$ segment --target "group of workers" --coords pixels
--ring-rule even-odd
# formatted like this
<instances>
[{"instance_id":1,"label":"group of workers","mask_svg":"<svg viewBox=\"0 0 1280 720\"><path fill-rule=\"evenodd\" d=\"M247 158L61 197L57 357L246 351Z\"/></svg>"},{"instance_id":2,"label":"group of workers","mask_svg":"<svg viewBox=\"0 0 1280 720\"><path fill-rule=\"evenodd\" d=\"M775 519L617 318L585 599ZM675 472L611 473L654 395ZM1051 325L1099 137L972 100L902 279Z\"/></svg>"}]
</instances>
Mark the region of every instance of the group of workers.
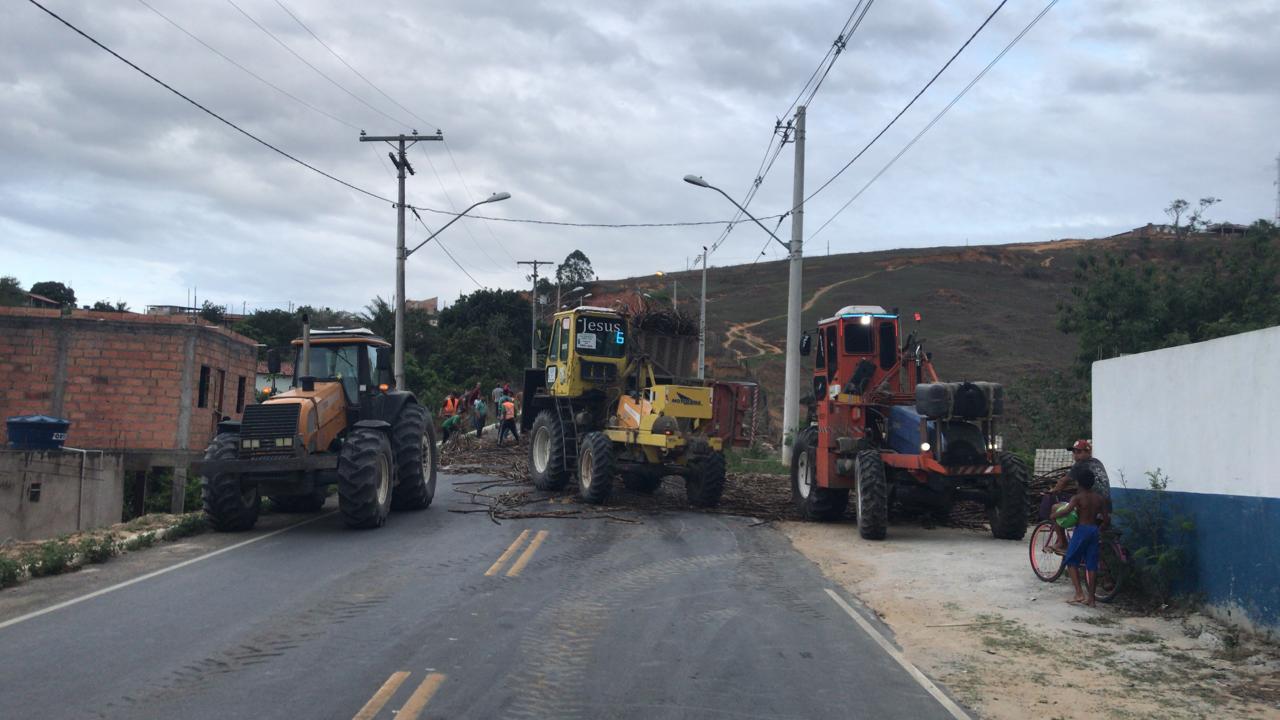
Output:
<instances>
[{"instance_id":1,"label":"group of workers","mask_svg":"<svg viewBox=\"0 0 1280 720\"><path fill-rule=\"evenodd\" d=\"M442 441L447 441L453 434L466 432L464 418L469 417L476 437L481 438L489 417L490 407L481 388L481 383L477 382L472 389L464 393L450 392L443 402L440 415L442 420ZM518 445L520 438L516 419L518 407L518 396L513 392L509 383L500 383L493 388L488 399L492 404L493 412L499 426L497 444L502 446L508 433Z\"/></svg>"}]
</instances>

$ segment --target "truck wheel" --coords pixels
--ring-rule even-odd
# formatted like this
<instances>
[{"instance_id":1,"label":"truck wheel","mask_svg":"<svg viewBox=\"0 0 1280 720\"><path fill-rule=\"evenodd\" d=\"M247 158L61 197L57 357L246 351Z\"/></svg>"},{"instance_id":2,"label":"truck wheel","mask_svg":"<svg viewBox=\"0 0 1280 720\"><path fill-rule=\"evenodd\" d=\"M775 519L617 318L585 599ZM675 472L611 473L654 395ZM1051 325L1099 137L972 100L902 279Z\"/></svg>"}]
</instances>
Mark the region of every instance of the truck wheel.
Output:
<instances>
[{"instance_id":1,"label":"truck wheel","mask_svg":"<svg viewBox=\"0 0 1280 720\"><path fill-rule=\"evenodd\" d=\"M705 456L691 468L691 472L685 479L687 500L691 506L702 508L713 508L719 505L725 484L726 472L726 461L722 452L714 452Z\"/></svg>"},{"instance_id":2,"label":"truck wheel","mask_svg":"<svg viewBox=\"0 0 1280 720\"><path fill-rule=\"evenodd\" d=\"M791 479L793 502L802 518L809 520L829 521L839 519L843 514L848 504L848 489L821 488L816 486L816 450L817 430L812 426L799 431L793 449L791 467Z\"/></svg>"},{"instance_id":3,"label":"truck wheel","mask_svg":"<svg viewBox=\"0 0 1280 720\"><path fill-rule=\"evenodd\" d=\"M298 496L270 496L272 507L275 511L283 513L311 513L319 511L323 506L327 497L327 487L321 486L316 488L311 494Z\"/></svg>"},{"instance_id":4,"label":"truck wheel","mask_svg":"<svg viewBox=\"0 0 1280 720\"><path fill-rule=\"evenodd\" d=\"M556 415L549 410L542 410L536 416L529 433L529 470L533 483L538 489L551 491L563 489L568 479L568 470L565 466L564 447L564 432Z\"/></svg>"},{"instance_id":5,"label":"truck wheel","mask_svg":"<svg viewBox=\"0 0 1280 720\"><path fill-rule=\"evenodd\" d=\"M872 540L883 540L887 533L888 511L888 489L884 466L877 450L865 450L858 453L856 462L857 484L856 496L857 502L857 519L859 531L862 538Z\"/></svg>"},{"instance_id":6,"label":"truck wheel","mask_svg":"<svg viewBox=\"0 0 1280 720\"><path fill-rule=\"evenodd\" d=\"M645 469L622 472L623 483L627 490L639 494L652 494L660 487L663 477L661 470Z\"/></svg>"},{"instance_id":7,"label":"truck wheel","mask_svg":"<svg viewBox=\"0 0 1280 720\"><path fill-rule=\"evenodd\" d=\"M256 484L246 487L242 484L240 473L220 473L212 476L202 475L202 493L203 509L213 527L223 532L248 530L254 526L259 515L261 498ZM223 433L216 436L204 455L206 461L238 459L239 434Z\"/></svg>"},{"instance_id":8,"label":"truck wheel","mask_svg":"<svg viewBox=\"0 0 1280 720\"><path fill-rule=\"evenodd\" d=\"M437 477L437 457L434 425L426 409L419 404L410 404L403 409L392 428L392 446L395 457L397 482L392 494L392 510L419 510L427 508L433 501Z\"/></svg>"},{"instance_id":9,"label":"truck wheel","mask_svg":"<svg viewBox=\"0 0 1280 720\"><path fill-rule=\"evenodd\" d=\"M1027 489L1030 479L1026 465L1015 455L1006 452L999 455L1002 473L995 477L987 510L988 518L992 534L996 539L1020 540L1024 537L1027 523Z\"/></svg>"},{"instance_id":10,"label":"truck wheel","mask_svg":"<svg viewBox=\"0 0 1280 720\"><path fill-rule=\"evenodd\" d=\"M374 528L383 525L390 510L394 461L390 441L385 433L372 428L355 428L348 435L342 446L339 457L338 472L339 509L346 524L353 528Z\"/></svg>"},{"instance_id":11,"label":"truck wheel","mask_svg":"<svg viewBox=\"0 0 1280 720\"><path fill-rule=\"evenodd\" d=\"M578 472L579 494L584 501L590 504L602 504L607 501L611 493L615 471L612 442L607 436L600 432L592 432L584 435L579 451L579 465Z\"/></svg>"}]
</instances>

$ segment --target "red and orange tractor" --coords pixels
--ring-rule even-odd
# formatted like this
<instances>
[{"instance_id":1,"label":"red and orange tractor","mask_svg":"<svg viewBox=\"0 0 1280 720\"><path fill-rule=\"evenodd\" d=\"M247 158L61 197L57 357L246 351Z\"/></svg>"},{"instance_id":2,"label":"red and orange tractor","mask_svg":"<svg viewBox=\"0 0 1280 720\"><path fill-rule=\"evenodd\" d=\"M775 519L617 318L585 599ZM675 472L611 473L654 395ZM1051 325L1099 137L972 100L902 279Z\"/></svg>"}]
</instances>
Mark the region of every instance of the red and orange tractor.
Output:
<instances>
[{"instance_id":1,"label":"red and orange tractor","mask_svg":"<svg viewBox=\"0 0 1280 720\"><path fill-rule=\"evenodd\" d=\"M1029 473L1023 461L1004 451L995 425L1003 410L1003 387L989 382L940 383L930 359L914 333L901 341L898 315L879 306L848 306L820 322L815 334L801 337L801 355L815 351L811 421L795 437L791 471L793 498L802 515L811 519L835 520L844 513L853 490L860 536L869 539L884 539L891 505L919 508L942 518L956 500L977 500L985 506L993 537L1019 540L1025 533Z\"/></svg>"}]
</instances>

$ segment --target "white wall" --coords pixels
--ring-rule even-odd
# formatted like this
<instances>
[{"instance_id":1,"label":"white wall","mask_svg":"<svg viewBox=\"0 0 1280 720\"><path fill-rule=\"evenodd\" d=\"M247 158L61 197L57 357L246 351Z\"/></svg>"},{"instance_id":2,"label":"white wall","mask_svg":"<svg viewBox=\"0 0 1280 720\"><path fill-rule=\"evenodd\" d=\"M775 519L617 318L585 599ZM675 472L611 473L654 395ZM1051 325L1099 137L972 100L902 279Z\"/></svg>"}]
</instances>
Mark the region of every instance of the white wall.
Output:
<instances>
[{"instance_id":1,"label":"white wall","mask_svg":"<svg viewBox=\"0 0 1280 720\"><path fill-rule=\"evenodd\" d=\"M1145 472L1159 468L1170 478L1170 491L1273 498L1280 497L1280 331L1280 326L1210 341L1097 362L1092 367L1092 400L1094 455L1105 464L1113 486L1119 486L1122 473L1129 488L1146 488Z\"/></svg>"}]
</instances>

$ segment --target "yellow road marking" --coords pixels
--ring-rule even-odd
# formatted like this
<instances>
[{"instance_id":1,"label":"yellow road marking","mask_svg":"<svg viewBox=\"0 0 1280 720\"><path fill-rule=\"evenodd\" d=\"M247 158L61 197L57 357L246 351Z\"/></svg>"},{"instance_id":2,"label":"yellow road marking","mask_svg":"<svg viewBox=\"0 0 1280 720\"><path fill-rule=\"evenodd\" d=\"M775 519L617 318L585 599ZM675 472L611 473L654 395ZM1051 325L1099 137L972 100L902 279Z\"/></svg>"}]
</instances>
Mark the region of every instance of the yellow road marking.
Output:
<instances>
[{"instance_id":1,"label":"yellow road marking","mask_svg":"<svg viewBox=\"0 0 1280 720\"><path fill-rule=\"evenodd\" d=\"M528 563L535 552L545 539L548 533L544 530L538 532L525 550L506 574L509 578L519 576L521 572Z\"/></svg>"},{"instance_id":2,"label":"yellow road marking","mask_svg":"<svg viewBox=\"0 0 1280 720\"><path fill-rule=\"evenodd\" d=\"M525 529L506 550L484 574L486 576L491 576L497 574L505 564L529 535L529 530Z\"/></svg>"},{"instance_id":3,"label":"yellow road marking","mask_svg":"<svg viewBox=\"0 0 1280 720\"><path fill-rule=\"evenodd\" d=\"M429 673L403 707L398 711L396 716L397 720L415 720L426 706L446 678L445 674L435 673Z\"/></svg>"},{"instance_id":4,"label":"yellow road marking","mask_svg":"<svg viewBox=\"0 0 1280 720\"><path fill-rule=\"evenodd\" d=\"M405 671L400 671L392 674L354 717L353 720L372 720L394 694L410 673Z\"/></svg>"}]
</instances>

